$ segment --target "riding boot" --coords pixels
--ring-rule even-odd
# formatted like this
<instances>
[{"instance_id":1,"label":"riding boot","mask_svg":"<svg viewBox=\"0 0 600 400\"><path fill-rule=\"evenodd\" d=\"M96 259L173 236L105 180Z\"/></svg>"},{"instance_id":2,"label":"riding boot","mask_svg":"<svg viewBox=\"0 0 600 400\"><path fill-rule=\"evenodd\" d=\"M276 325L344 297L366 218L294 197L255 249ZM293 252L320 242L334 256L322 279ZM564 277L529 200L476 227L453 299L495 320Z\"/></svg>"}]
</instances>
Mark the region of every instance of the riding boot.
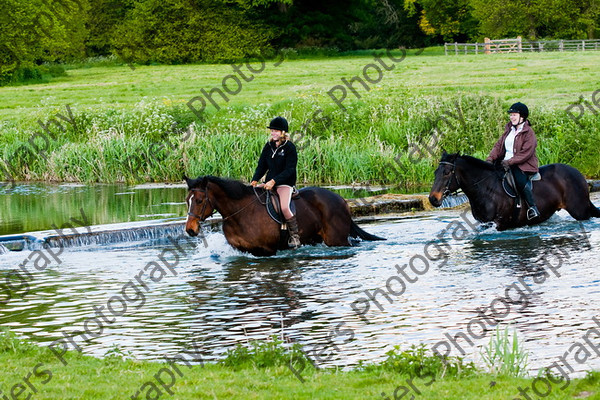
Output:
<instances>
[{"instance_id":1,"label":"riding boot","mask_svg":"<svg viewBox=\"0 0 600 400\"><path fill-rule=\"evenodd\" d=\"M529 185L525 185L525 186L522 191L523 196L529 207L527 212L527 216L528 220L534 219L540 215L539 211L536 206L535 201L534 202L532 191Z\"/></svg>"},{"instance_id":2,"label":"riding boot","mask_svg":"<svg viewBox=\"0 0 600 400\"><path fill-rule=\"evenodd\" d=\"M298 248L301 244L300 239L298 232L298 226L297 221L295 216L293 216L293 217L287 220L286 221L288 227L289 235L288 246L294 249Z\"/></svg>"}]
</instances>

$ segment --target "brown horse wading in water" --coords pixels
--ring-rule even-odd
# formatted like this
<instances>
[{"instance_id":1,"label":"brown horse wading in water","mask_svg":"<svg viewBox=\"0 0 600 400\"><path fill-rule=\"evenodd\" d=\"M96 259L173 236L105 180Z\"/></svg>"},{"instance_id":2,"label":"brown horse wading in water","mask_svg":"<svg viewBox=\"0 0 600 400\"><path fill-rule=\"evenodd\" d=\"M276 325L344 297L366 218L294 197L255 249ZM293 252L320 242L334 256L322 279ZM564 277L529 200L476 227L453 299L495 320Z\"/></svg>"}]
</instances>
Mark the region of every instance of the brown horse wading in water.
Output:
<instances>
[{"instance_id":1,"label":"brown horse wading in water","mask_svg":"<svg viewBox=\"0 0 600 400\"><path fill-rule=\"evenodd\" d=\"M254 188L238 181L209 176L193 179L185 178L189 190L186 200L188 208L188 216L185 229L190 236L197 236L200 229L200 223L213 214L216 209L223 218L222 228L227 241L233 248L259 256L274 255L277 250L287 249L287 235L281 236L280 225L270 218L265 207L265 190L261 188ZM300 190L298 199L294 199L301 243L310 245L323 242L329 246L350 246L349 237L358 238L365 240L385 240L362 230L352 221L348 205L342 197L326 189L315 187L308 187Z\"/></svg>"},{"instance_id":2,"label":"brown horse wading in water","mask_svg":"<svg viewBox=\"0 0 600 400\"><path fill-rule=\"evenodd\" d=\"M451 154L444 152L439 165L435 172L435 179L429 197L430 203L436 207L440 206L444 197L461 188L469 200L474 218L481 222L495 222L497 230L502 230L541 223L549 218L558 210L565 209L575 220L586 220L592 217L600 217L600 210L590 201L587 181L577 169L564 164L548 164L539 169L541 180L533 182L533 195L540 213L539 217L529 220L526 215L527 209L524 200L522 209L515 209L515 200L507 195L503 189L501 180L504 172L500 167L482 160L465 155Z\"/></svg>"}]
</instances>

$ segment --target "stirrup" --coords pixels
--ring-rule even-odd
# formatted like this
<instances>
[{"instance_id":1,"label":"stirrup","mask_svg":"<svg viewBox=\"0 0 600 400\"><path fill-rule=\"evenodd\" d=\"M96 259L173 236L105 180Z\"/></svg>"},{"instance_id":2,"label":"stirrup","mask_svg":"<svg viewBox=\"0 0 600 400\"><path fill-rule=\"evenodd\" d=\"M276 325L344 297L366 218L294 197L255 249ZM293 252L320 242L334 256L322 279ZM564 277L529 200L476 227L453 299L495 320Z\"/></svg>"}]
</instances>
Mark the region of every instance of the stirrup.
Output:
<instances>
[{"instance_id":1,"label":"stirrup","mask_svg":"<svg viewBox=\"0 0 600 400\"><path fill-rule=\"evenodd\" d=\"M539 216L540 215L538 210L536 206L533 206L529 208L527 212L527 216L528 220L531 220Z\"/></svg>"}]
</instances>

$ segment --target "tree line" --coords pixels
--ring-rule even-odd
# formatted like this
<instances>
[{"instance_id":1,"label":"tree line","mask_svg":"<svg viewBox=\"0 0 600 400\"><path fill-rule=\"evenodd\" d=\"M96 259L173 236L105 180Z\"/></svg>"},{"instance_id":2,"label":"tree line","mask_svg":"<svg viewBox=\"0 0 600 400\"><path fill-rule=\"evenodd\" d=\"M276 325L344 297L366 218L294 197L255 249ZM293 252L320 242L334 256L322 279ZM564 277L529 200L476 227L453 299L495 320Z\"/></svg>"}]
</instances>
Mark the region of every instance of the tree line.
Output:
<instances>
[{"instance_id":1,"label":"tree line","mask_svg":"<svg viewBox=\"0 0 600 400\"><path fill-rule=\"evenodd\" d=\"M378 48L416 47L439 44L445 41L482 41L483 37L499 38L521 36L528 39L552 38L571 39L595 38L600 36L600 0L292 0L0 0L0 82L5 82L40 65L85 60L91 57L112 56L129 63L162 63L225 62L259 55L269 55L281 50L334 52Z\"/></svg>"}]
</instances>

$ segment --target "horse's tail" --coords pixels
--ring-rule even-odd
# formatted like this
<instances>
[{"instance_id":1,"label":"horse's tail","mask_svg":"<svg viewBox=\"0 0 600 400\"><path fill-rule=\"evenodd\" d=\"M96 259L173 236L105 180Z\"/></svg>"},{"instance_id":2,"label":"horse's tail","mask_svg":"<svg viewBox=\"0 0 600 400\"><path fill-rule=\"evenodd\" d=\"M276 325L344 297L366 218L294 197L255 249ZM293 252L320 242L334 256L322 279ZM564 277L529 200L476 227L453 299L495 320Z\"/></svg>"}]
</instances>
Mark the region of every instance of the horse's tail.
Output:
<instances>
[{"instance_id":1,"label":"horse's tail","mask_svg":"<svg viewBox=\"0 0 600 400\"><path fill-rule=\"evenodd\" d=\"M593 217L600 218L600 209L598 208L590 201L590 206L591 216Z\"/></svg>"},{"instance_id":2,"label":"horse's tail","mask_svg":"<svg viewBox=\"0 0 600 400\"><path fill-rule=\"evenodd\" d=\"M364 240L370 241L374 241L385 240L387 239L383 238L373 235L365 231L361 228L353 221L351 221L351 225L350 236L354 238L358 237Z\"/></svg>"}]
</instances>

